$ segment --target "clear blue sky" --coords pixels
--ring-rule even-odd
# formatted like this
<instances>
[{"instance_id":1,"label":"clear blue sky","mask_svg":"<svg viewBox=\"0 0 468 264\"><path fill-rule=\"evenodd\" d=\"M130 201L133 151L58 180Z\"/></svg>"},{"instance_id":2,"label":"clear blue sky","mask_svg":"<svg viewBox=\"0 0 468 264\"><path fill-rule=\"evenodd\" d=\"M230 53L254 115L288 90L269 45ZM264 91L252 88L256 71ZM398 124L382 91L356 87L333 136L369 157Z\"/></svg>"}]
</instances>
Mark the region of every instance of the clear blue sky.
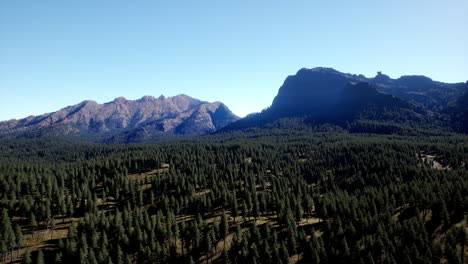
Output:
<instances>
[{"instance_id":1,"label":"clear blue sky","mask_svg":"<svg viewBox=\"0 0 468 264\"><path fill-rule=\"evenodd\" d=\"M207 101L222 101L236 114L241 116L261 110L270 104L287 75L295 74L302 67L312 68L318 66L333 67L341 71L374 76L378 70L395 78L405 74L422 74L439 81L459 82L468 80L468 1L464 0L321 1L202 1L124 1L112 0L42 1L6 0L0 2L0 120L18 118L50 112L89 99L102 103L121 96L134 100L145 95L172 96L182 93Z\"/></svg>"}]
</instances>

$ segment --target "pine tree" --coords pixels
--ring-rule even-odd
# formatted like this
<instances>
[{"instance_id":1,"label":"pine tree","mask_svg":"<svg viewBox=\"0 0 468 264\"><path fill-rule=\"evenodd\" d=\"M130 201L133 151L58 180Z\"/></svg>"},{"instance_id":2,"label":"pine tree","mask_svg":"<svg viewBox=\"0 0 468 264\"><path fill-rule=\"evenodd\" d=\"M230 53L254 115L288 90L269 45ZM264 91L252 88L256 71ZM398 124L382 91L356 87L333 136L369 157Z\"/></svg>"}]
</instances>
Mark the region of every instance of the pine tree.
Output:
<instances>
[{"instance_id":1,"label":"pine tree","mask_svg":"<svg viewBox=\"0 0 468 264\"><path fill-rule=\"evenodd\" d=\"M248 215L248 211L247 204L246 205L245 201L243 201L242 206L242 215L244 219L245 222L246 220Z\"/></svg>"},{"instance_id":2,"label":"pine tree","mask_svg":"<svg viewBox=\"0 0 468 264\"><path fill-rule=\"evenodd\" d=\"M227 217L224 211L221 218L220 232L220 236L224 241L224 250L226 247L226 239L229 233L229 225Z\"/></svg>"},{"instance_id":3,"label":"pine tree","mask_svg":"<svg viewBox=\"0 0 468 264\"><path fill-rule=\"evenodd\" d=\"M199 248L201 243L201 236L199 228L197 225L195 225L193 226L194 230L194 244L195 248Z\"/></svg>"},{"instance_id":4,"label":"pine tree","mask_svg":"<svg viewBox=\"0 0 468 264\"><path fill-rule=\"evenodd\" d=\"M234 222L235 220L238 215L238 210L237 212L238 208L237 197L234 197L232 208L232 211L231 212L234 219Z\"/></svg>"},{"instance_id":5,"label":"pine tree","mask_svg":"<svg viewBox=\"0 0 468 264\"><path fill-rule=\"evenodd\" d=\"M288 250L285 244L284 243L283 241L281 247L281 252L280 254L281 260L283 264L289 264L290 262L290 258Z\"/></svg>"},{"instance_id":6,"label":"pine tree","mask_svg":"<svg viewBox=\"0 0 468 264\"><path fill-rule=\"evenodd\" d=\"M348 244L346 240L346 237L343 237L341 244L341 248L344 256L347 257L350 255L350 252Z\"/></svg>"},{"instance_id":7,"label":"pine tree","mask_svg":"<svg viewBox=\"0 0 468 264\"><path fill-rule=\"evenodd\" d=\"M25 264L32 264L32 262L31 255L29 250L26 250L23 256L23 260L22 263Z\"/></svg>"},{"instance_id":8,"label":"pine tree","mask_svg":"<svg viewBox=\"0 0 468 264\"><path fill-rule=\"evenodd\" d=\"M230 261L230 260L228 252L226 248L224 246L222 257L223 263L228 264L232 263Z\"/></svg>"},{"instance_id":9,"label":"pine tree","mask_svg":"<svg viewBox=\"0 0 468 264\"><path fill-rule=\"evenodd\" d=\"M54 263L62 263L63 259L62 253L61 252L57 252L56 257L55 255Z\"/></svg>"},{"instance_id":10,"label":"pine tree","mask_svg":"<svg viewBox=\"0 0 468 264\"><path fill-rule=\"evenodd\" d=\"M88 263L91 264L98 264L98 262L95 255L94 250L91 249L89 252L88 257Z\"/></svg>"},{"instance_id":11,"label":"pine tree","mask_svg":"<svg viewBox=\"0 0 468 264\"><path fill-rule=\"evenodd\" d=\"M18 225L16 225L15 228L16 245L17 249L17 257L18 259L19 250L23 245L23 235L21 229L22 228Z\"/></svg>"},{"instance_id":12,"label":"pine tree","mask_svg":"<svg viewBox=\"0 0 468 264\"><path fill-rule=\"evenodd\" d=\"M123 264L125 263L124 256L124 255L121 249L120 244L119 246L118 244L117 249L116 264Z\"/></svg>"},{"instance_id":13,"label":"pine tree","mask_svg":"<svg viewBox=\"0 0 468 264\"><path fill-rule=\"evenodd\" d=\"M6 262L6 258L5 260L8 251L6 243L7 242L2 239L0 241L0 250L1 260L2 262Z\"/></svg>"},{"instance_id":14,"label":"pine tree","mask_svg":"<svg viewBox=\"0 0 468 264\"><path fill-rule=\"evenodd\" d=\"M282 257L281 259L279 251L278 246L277 244L273 244L273 250L271 260L272 258L272 263L281 263Z\"/></svg>"},{"instance_id":15,"label":"pine tree","mask_svg":"<svg viewBox=\"0 0 468 264\"><path fill-rule=\"evenodd\" d=\"M33 263L38 264L44 264L44 258L42 250L39 250L37 253L35 262Z\"/></svg>"},{"instance_id":16,"label":"pine tree","mask_svg":"<svg viewBox=\"0 0 468 264\"><path fill-rule=\"evenodd\" d=\"M87 246L83 245L82 245L79 252L79 263L82 264L87 264L88 260L88 250Z\"/></svg>"},{"instance_id":17,"label":"pine tree","mask_svg":"<svg viewBox=\"0 0 468 264\"><path fill-rule=\"evenodd\" d=\"M34 232L38 227L38 226L35 215L31 212L30 221L30 226L31 226L33 230L33 234L34 236Z\"/></svg>"},{"instance_id":18,"label":"pine tree","mask_svg":"<svg viewBox=\"0 0 468 264\"><path fill-rule=\"evenodd\" d=\"M320 257L317 249L315 247L312 251L312 262L313 264L317 264L321 263Z\"/></svg>"},{"instance_id":19,"label":"pine tree","mask_svg":"<svg viewBox=\"0 0 468 264\"><path fill-rule=\"evenodd\" d=\"M0 231L0 238L5 242L4 247L6 247L7 251L11 253L16 246L16 236L9 218L8 213L6 208L2 209L2 214L0 218L0 224L1 222ZM13 254L10 254L11 259L10 261L14 260L13 259Z\"/></svg>"},{"instance_id":20,"label":"pine tree","mask_svg":"<svg viewBox=\"0 0 468 264\"><path fill-rule=\"evenodd\" d=\"M206 255L206 259L207 263L210 258L211 254L213 251L213 240L212 238L213 234L213 229L210 229L207 233L205 237L205 241Z\"/></svg>"}]
</instances>

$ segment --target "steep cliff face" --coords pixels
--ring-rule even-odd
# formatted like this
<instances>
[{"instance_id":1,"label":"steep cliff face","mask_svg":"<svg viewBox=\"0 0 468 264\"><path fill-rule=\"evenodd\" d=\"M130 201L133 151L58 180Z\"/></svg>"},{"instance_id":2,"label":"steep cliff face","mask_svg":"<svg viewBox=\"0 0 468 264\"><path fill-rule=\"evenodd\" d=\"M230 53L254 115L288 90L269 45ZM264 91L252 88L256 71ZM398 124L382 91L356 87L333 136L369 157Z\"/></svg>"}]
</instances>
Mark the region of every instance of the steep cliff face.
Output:
<instances>
[{"instance_id":1,"label":"steep cliff face","mask_svg":"<svg viewBox=\"0 0 468 264\"><path fill-rule=\"evenodd\" d=\"M446 123L449 118L443 111L450 102L454 102L462 93L464 89L468 89L468 84L462 83L448 84L434 81L427 77L421 76L404 76L397 79L393 79L379 72L374 78L368 78L362 75L343 73L330 68L314 68L312 69L301 69L294 75L288 76L279 90L270 107L260 113L250 115L228 126L225 130L262 126L282 118L304 118L305 122L318 123L332 123L345 126L357 120L375 122L388 122L408 125L439 126Z\"/></svg>"},{"instance_id":2,"label":"steep cliff face","mask_svg":"<svg viewBox=\"0 0 468 264\"><path fill-rule=\"evenodd\" d=\"M282 116L301 115L315 115L319 116L330 107L334 105L338 102L341 93L346 84L352 81L366 81L356 76L339 72L330 68L315 68L313 69L302 69L298 71L296 75L288 76L284 83L280 88L278 93L269 109L272 115Z\"/></svg>"},{"instance_id":3,"label":"steep cliff face","mask_svg":"<svg viewBox=\"0 0 468 264\"><path fill-rule=\"evenodd\" d=\"M309 114L315 111L323 111L323 108L337 103L341 92L348 83L368 82L377 90L420 105L434 112L441 112L454 102L468 90L468 83L446 83L435 81L428 77L417 75L407 75L394 79L380 72L373 78L368 78L362 75L343 73L331 68L318 67L311 69L301 69L294 75L287 77L284 83L280 88L271 106L271 111L293 114Z\"/></svg>"},{"instance_id":4,"label":"steep cliff face","mask_svg":"<svg viewBox=\"0 0 468 264\"><path fill-rule=\"evenodd\" d=\"M103 104L99 104L93 101L84 101L76 105L70 106L55 112L37 116L31 116L23 119L0 122L0 134L4 135L11 134L20 135L24 134L33 135L38 133L48 135L66 135L92 139L103 138L122 138L120 134L125 135L134 133L144 129L146 137L138 137L142 140L160 135L198 135L212 132L238 119L225 105L219 102L211 103L198 100L185 95L180 95L167 98L163 96L158 98L147 96L137 100L128 100L122 97L117 98L111 102Z\"/></svg>"}]
</instances>

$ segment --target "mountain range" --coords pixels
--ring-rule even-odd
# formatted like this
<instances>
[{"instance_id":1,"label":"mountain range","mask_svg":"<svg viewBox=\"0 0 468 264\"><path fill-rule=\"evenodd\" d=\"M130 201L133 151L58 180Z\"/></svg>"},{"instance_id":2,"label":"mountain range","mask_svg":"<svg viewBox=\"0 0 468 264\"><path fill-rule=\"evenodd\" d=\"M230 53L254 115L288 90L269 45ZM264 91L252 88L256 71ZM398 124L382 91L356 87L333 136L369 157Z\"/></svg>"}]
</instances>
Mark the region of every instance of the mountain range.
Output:
<instances>
[{"instance_id":1,"label":"mountain range","mask_svg":"<svg viewBox=\"0 0 468 264\"><path fill-rule=\"evenodd\" d=\"M368 78L363 75L343 73L331 68L318 67L310 69L301 69L294 75L287 77L270 106L261 112L252 114L240 120L221 102L210 103L184 95L165 98L163 95L159 97L145 96L137 100L130 100L120 97L111 102L99 104L94 101L85 101L58 111L37 116L30 116L23 119L0 122L0 137L22 137L63 136L90 140L95 142L114 143L143 142L157 140L167 136L182 135L200 135L220 131L240 130L255 127L263 127L273 122L286 118L300 118L304 124L317 124L332 123L354 132L388 133L401 132L406 129L423 128L429 129L438 128L468 133L468 82L452 83L437 82L425 76L411 75L393 79L379 71L375 77Z\"/></svg>"},{"instance_id":2,"label":"mountain range","mask_svg":"<svg viewBox=\"0 0 468 264\"><path fill-rule=\"evenodd\" d=\"M151 96L145 96L137 100L128 100L122 97L117 98L111 102L99 104L94 101L84 101L78 104L64 108L58 111L37 116L31 116L18 120L11 120L0 123L0 134L24 137L46 136L57 135L110 143L133 142L147 141L170 135L197 135L211 133L238 119L222 102L209 103L184 95L165 98L163 95L158 98Z\"/></svg>"},{"instance_id":3,"label":"mountain range","mask_svg":"<svg viewBox=\"0 0 468 264\"><path fill-rule=\"evenodd\" d=\"M301 117L305 123L316 124L330 123L359 132L375 132L380 131L384 133L405 127L434 129L451 127L458 131L465 132L463 122L466 122L461 113L468 108L462 103L468 90L468 83L445 83L434 81L424 76L403 76L397 79L392 79L380 72L373 78L368 78L362 75L343 73L331 68L318 67L311 69L301 69L294 75L287 77L273 101L271 106L259 113L252 114L224 128L223 131L235 130L256 127L261 127L282 118ZM363 124L374 128L362 130ZM453 126L455 120L459 120L457 126ZM382 127L390 127L391 129L382 129Z\"/></svg>"}]
</instances>

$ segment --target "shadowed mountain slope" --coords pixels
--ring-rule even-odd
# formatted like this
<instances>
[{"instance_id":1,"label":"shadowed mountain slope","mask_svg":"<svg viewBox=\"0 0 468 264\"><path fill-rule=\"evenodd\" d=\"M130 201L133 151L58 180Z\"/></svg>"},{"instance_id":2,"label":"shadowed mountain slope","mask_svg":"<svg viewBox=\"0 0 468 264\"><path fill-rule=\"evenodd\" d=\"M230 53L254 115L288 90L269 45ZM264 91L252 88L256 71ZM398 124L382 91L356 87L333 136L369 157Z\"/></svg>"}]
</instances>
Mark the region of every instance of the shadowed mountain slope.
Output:
<instances>
[{"instance_id":1,"label":"shadowed mountain slope","mask_svg":"<svg viewBox=\"0 0 468 264\"><path fill-rule=\"evenodd\" d=\"M410 126L423 126L427 128L437 126L441 127L450 118L439 109L446 109L450 102L454 102L468 87L466 83L447 84L433 81L429 78L422 76L404 76L398 79L392 79L380 73L375 78L367 78L361 75L343 73L330 68L321 68L303 69L298 71L296 75L288 76L279 90L270 107L260 113L252 114L226 127L223 131L253 127L260 127L279 119L301 117L307 123L330 123L349 127L349 123L357 121L403 124Z\"/></svg>"}]
</instances>

